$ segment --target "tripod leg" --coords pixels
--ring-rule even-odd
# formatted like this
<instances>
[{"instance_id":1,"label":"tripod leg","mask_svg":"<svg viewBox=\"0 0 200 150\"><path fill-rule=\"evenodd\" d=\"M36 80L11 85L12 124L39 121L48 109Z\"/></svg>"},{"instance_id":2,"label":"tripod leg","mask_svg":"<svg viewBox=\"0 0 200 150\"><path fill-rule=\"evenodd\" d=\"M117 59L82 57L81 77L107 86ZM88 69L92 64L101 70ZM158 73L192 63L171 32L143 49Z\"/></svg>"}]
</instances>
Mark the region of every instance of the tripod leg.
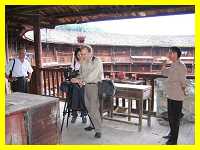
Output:
<instances>
[{"instance_id":1,"label":"tripod leg","mask_svg":"<svg viewBox=\"0 0 200 150\"><path fill-rule=\"evenodd\" d=\"M61 128L61 134L62 132L63 126L64 124L65 116L63 116L63 118Z\"/></svg>"},{"instance_id":2,"label":"tripod leg","mask_svg":"<svg viewBox=\"0 0 200 150\"><path fill-rule=\"evenodd\" d=\"M61 128L61 134L62 132L63 127L66 114L67 107L66 109L67 104L67 100L66 99L64 106L63 112L63 116Z\"/></svg>"},{"instance_id":3,"label":"tripod leg","mask_svg":"<svg viewBox=\"0 0 200 150\"><path fill-rule=\"evenodd\" d=\"M93 128L95 129L95 127L93 123L89 114L88 115L88 116Z\"/></svg>"},{"instance_id":4,"label":"tripod leg","mask_svg":"<svg viewBox=\"0 0 200 150\"><path fill-rule=\"evenodd\" d=\"M71 104L70 100L71 102L72 97L69 97L69 101L66 109L66 113L68 113L67 117L67 121L66 128L68 127L70 115L71 108L70 104Z\"/></svg>"},{"instance_id":5,"label":"tripod leg","mask_svg":"<svg viewBox=\"0 0 200 150\"><path fill-rule=\"evenodd\" d=\"M66 127L68 127L69 120L70 114L70 110L71 109L67 108L67 114L68 112L67 118L67 122Z\"/></svg>"}]
</instances>

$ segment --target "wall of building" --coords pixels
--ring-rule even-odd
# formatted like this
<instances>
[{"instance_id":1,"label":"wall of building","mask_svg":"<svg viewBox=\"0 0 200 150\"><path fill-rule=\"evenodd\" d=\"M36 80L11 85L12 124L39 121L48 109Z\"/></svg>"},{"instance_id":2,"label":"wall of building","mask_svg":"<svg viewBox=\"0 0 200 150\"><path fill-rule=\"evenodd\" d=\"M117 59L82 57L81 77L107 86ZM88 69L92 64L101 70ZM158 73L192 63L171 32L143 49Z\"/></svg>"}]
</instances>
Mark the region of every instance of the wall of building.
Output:
<instances>
[{"instance_id":1,"label":"wall of building","mask_svg":"<svg viewBox=\"0 0 200 150\"><path fill-rule=\"evenodd\" d=\"M169 47L152 47L118 46L94 45L93 46L95 56L100 57L104 65L104 70L107 75L111 75L112 72L118 72L123 71L127 73L127 77L131 77L133 73L142 72L156 72L160 71L162 59L168 56ZM50 44L42 43L42 62L44 66L70 64L72 59L72 51L76 49L77 45L64 44L60 44L48 43ZM27 49L28 59L31 61L32 65L35 65L34 56L35 58L33 43L29 41L21 39L17 42L15 38L10 38L8 44L9 42L9 58L16 57L17 47L23 47ZM188 70L188 73L193 74L194 72L194 48L188 47L181 47L183 54L181 58L183 62L185 62L186 66Z\"/></svg>"}]
</instances>

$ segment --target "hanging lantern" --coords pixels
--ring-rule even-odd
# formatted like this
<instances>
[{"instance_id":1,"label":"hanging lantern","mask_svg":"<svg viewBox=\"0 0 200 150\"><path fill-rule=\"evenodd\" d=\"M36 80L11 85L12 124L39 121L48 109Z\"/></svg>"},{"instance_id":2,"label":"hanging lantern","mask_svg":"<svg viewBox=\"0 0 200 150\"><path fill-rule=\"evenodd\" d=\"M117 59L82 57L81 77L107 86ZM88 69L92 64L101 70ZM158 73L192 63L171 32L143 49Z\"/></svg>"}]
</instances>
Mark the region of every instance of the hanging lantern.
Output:
<instances>
[{"instance_id":1,"label":"hanging lantern","mask_svg":"<svg viewBox=\"0 0 200 150\"><path fill-rule=\"evenodd\" d=\"M85 36L83 36L79 35L78 37L77 35L77 39L78 43L84 43L85 41Z\"/></svg>"}]
</instances>

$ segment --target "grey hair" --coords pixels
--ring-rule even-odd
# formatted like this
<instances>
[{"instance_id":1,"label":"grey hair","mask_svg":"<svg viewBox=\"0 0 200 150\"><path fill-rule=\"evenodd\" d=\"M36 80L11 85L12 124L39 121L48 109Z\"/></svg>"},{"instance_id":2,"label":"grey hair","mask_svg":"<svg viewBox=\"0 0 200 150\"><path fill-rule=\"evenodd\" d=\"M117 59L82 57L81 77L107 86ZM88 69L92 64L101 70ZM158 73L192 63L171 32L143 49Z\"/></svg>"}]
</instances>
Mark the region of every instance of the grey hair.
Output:
<instances>
[{"instance_id":1,"label":"grey hair","mask_svg":"<svg viewBox=\"0 0 200 150\"><path fill-rule=\"evenodd\" d=\"M91 46L89 45L81 45L80 47L81 51L83 49L87 49L89 53L92 53L93 55L93 50Z\"/></svg>"}]
</instances>

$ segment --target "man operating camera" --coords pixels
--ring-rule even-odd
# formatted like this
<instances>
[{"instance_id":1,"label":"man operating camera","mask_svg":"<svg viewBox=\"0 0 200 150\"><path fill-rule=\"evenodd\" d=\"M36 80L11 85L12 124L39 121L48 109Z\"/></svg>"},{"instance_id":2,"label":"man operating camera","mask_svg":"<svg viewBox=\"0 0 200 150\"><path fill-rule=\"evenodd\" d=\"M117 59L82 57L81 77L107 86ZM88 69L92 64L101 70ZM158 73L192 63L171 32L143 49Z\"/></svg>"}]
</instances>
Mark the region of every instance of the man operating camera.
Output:
<instances>
[{"instance_id":1,"label":"man operating camera","mask_svg":"<svg viewBox=\"0 0 200 150\"><path fill-rule=\"evenodd\" d=\"M101 82L103 77L103 66L101 60L93 56L93 50L90 46L86 45L82 45L84 46L81 46L81 52L80 71L79 69L80 76L76 78L72 78L71 81L73 83L78 83L80 87L85 86L85 90L84 95L85 103L88 113L90 116L92 121L90 126L85 128L86 131L90 131L94 129L95 131L95 138L100 138L101 136L101 121L99 109L99 105L98 88L98 82Z\"/></svg>"}]
</instances>

